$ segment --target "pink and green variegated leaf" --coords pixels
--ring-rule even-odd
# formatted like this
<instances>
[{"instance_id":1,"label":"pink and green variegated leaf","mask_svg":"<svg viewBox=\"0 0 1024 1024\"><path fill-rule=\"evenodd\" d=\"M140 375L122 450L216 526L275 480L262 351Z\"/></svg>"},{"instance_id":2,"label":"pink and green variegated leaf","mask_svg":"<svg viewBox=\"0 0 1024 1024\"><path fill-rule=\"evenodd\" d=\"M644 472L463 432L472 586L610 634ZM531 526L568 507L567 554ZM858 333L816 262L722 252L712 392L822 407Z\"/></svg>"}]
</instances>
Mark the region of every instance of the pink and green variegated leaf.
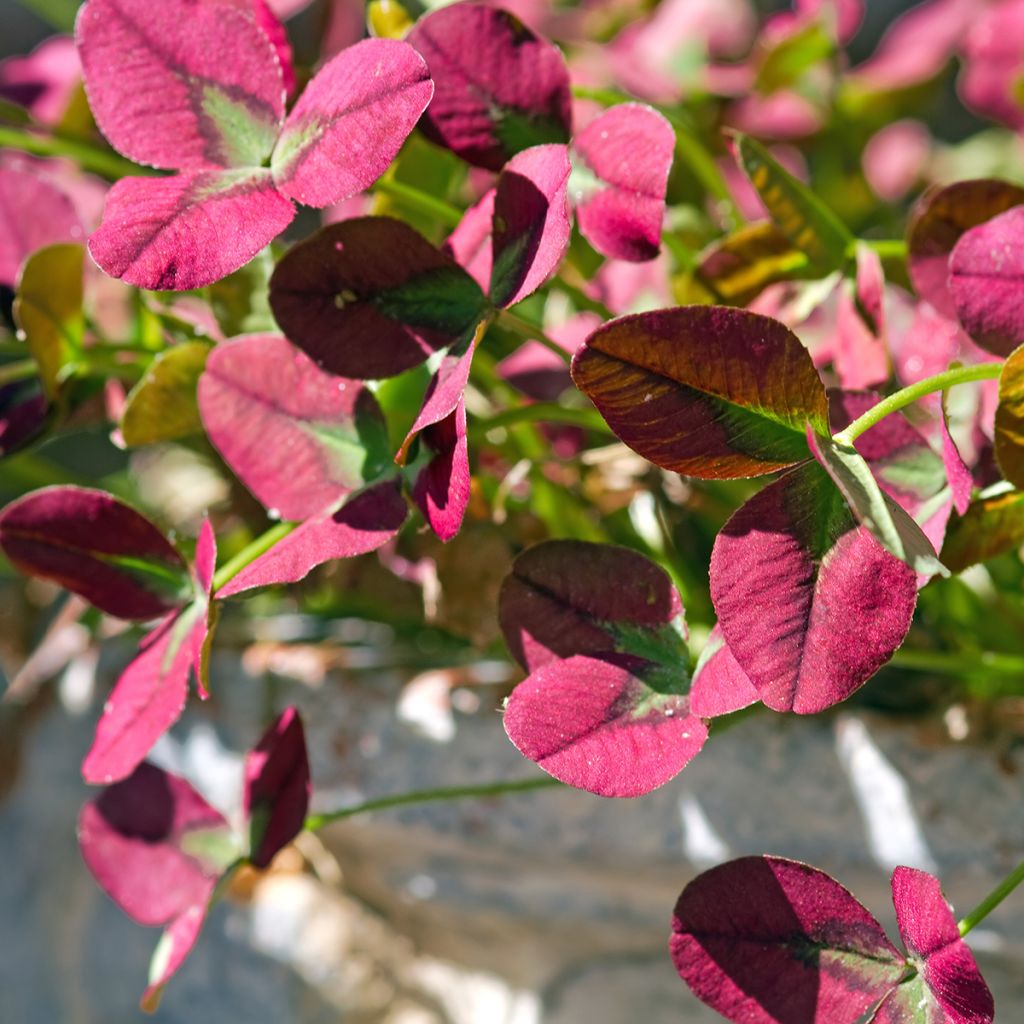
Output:
<instances>
[{"instance_id":1,"label":"pink and green variegated leaf","mask_svg":"<svg viewBox=\"0 0 1024 1024\"><path fill-rule=\"evenodd\" d=\"M992 178L957 182L926 193L912 215L908 228L908 269L911 280L918 295L946 317L956 320L956 307L948 289L949 256L964 233L1015 206L1024 204L1024 188Z\"/></svg>"},{"instance_id":2,"label":"pink and green variegated leaf","mask_svg":"<svg viewBox=\"0 0 1024 1024\"><path fill-rule=\"evenodd\" d=\"M293 62L293 55L286 31L278 15L265 0L240 0L244 4L251 4L253 15L258 25L271 42L281 67L283 85L287 95L292 95L297 83Z\"/></svg>"},{"instance_id":3,"label":"pink and green variegated leaf","mask_svg":"<svg viewBox=\"0 0 1024 1024\"><path fill-rule=\"evenodd\" d=\"M572 540L551 540L536 545L519 555L502 586L499 599L499 621L511 653L528 672L573 655L602 657L623 653L665 667L685 683L687 660L687 632L681 600L666 572L643 556L623 547Z\"/></svg>"},{"instance_id":4,"label":"pink and green variegated leaf","mask_svg":"<svg viewBox=\"0 0 1024 1024\"><path fill-rule=\"evenodd\" d=\"M814 457L830 476L848 503L856 518L879 542L886 550L911 567L921 576L950 575L939 560L934 545L907 511L883 491L864 457L853 446L828 437L817 436L808 431L808 442Z\"/></svg>"},{"instance_id":5,"label":"pink and green variegated leaf","mask_svg":"<svg viewBox=\"0 0 1024 1024\"><path fill-rule=\"evenodd\" d=\"M205 896L173 918L164 930L151 958L147 986L140 1001L141 1008L149 1014L157 1010L165 986L184 963L197 941L207 915L209 904L216 887L216 880L212 879L207 882Z\"/></svg>"},{"instance_id":6,"label":"pink and green variegated leaf","mask_svg":"<svg viewBox=\"0 0 1024 1024\"><path fill-rule=\"evenodd\" d=\"M1024 204L1013 208L964 233L950 255L948 285L959 320L973 340L984 349L998 356L1007 356L1024 341Z\"/></svg>"},{"instance_id":7,"label":"pink and green variegated leaf","mask_svg":"<svg viewBox=\"0 0 1024 1024\"><path fill-rule=\"evenodd\" d=\"M89 252L105 273L145 289L189 291L221 279L247 263L291 222L295 213L292 203L275 189L268 171L257 169L241 171L202 171L162 178L123 178L108 193L102 223L89 239Z\"/></svg>"},{"instance_id":8,"label":"pink and green variegated leaf","mask_svg":"<svg viewBox=\"0 0 1024 1024\"><path fill-rule=\"evenodd\" d=\"M873 916L838 882L814 867L778 857L764 856L735 859L701 874L684 888L674 911L670 949L677 971L697 997L735 1024L855 1024L900 981L907 965Z\"/></svg>"},{"instance_id":9,"label":"pink and green variegated leaf","mask_svg":"<svg viewBox=\"0 0 1024 1024\"><path fill-rule=\"evenodd\" d=\"M183 606L193 595L185 562L160 531L137 511L104 492L71 486L55 486L35 491L8 505L0 514L0 547L15 567L26 574L44 577L72 590L106 613L125 619L151 619Z\"/></svg>"},{"instance_id":10,"label":"pink and green variegated leaf","mask_svg":"<svg viewBox=\"0 0 1024 1024\"><path fill-rule=\"evenodd\" d=\"M733 515L716 538L710 565L711 595L728 648L770 709L814 714L847 698L893 655L909 629L916 601L917 579L912 569L884 549L865 527L858 527L838 488L815 461L794 469L758 493Z\"/></svg>"},{"instance_id":11,"label":"pink and green variegated leaf","mask_svg":"<svg viewBox=\"0 0 1024 1024\"><path fill-rule=\"evenodd\" d=\"M408 44L399 40L367 39L345 49L325 65L311 81L288 116L270 161L274 182L284 195L310 206L325 207L362 192L386 170L432 98L433 87L422 57Z\"/></svg>"},{"instance_id":12,"label":"pink and green variegated leaf","mask_svg":"<svg viewBox=\"0 0 1024 1024\"><path fill-rule=\"evenodd\" d=\"M993 999L970 949L961 937L950 906L944 899L938 879L924 871L906 867L896 867L892 877L892 893L901 937L926 986L926 1003L935 1009L926 1013L924 1006L909 1007L916 1015L899 1016L891 1012L880 1012L879 1024L927 1024L936 1019L949 1024L991 1024L995 1012Z\"/></svg>"},{"instance_id":13,"label":"pink and green variegated leaf","mask_svg":"<svg viewBox=\"0 0 1024 1024\"><path fill-rule=\"evenodd\" d=\"M683 674L678 689L655 684L637 659L573 657L544 664L515 688L505 707L504 723L507 734L521 753L560 781L595 794L610 797L636 797L667 783L699 752L708 734L704 722L690 713Z\"/></svg>"},{"instance_id":14,"label":"pink and green variegated leaf","mask_svg":"<svg viewBox=\"0 0 1024 1024\"><path fill-rule=\"evenodd\" d=\"M488 190L480 200L465 212L459 224L445 242L442 249L470 274L483 290L489 286L492 266L492 225L496 192L493 188Z\"/></svg>"},{"instance_id":15,"label":"pink and green variegated leaf","mask_svg":"<svg viewBox=\"0 0 1024 1024\"><path fill-rule=\"evenodd\" d=\"M139 765L129 777L106 789L82 809L78 824L78 839L84 861L99 884L127 915L139 924L152 926L168 924L190 907L207 903L211 886L236 854L228 823L219 811L210 806L186 780L169 774L147 762Z\"/></svg>"},{"instance_id":16,"label":"pink and green variegated leaf","mask_svg":"<svg viewBox=\"0 0 1024 1024\"><path fill-rule=\"evenodd\" d=\"M235 473L264 505L285 520L303 520L336 503L339 498L375 477L390 462L386 427L376 399L360 382L340 378L319 369L310 359L281 336L255 334L218 345L210 355L198 389L200 412L208 437Z\"/></svg>"},{"instance_id":17,"label":"pink and green variegated leaf","mask_svg":"<svg viewBox=\"0 0 1024 1024\"><path fill-rule=\"evenodd\" d=\"M515 304L531 294L555 272L567 249L571 230L568 210L567 189L570 167L566 145L550 144L530 148L516 155L505 165L498 180L494 203L492 241L492 263L489 294L495 306L506 307Z\"/></svg>"},{"instance_id":18,"label":"pink and green variegated leaf","mask_svg":"<svg viewBox=\"0 0 1024 1024\"><path fill-rule=\"evenodd\" d=\"M255 18L252 5L226 0L164 0L156 5L147 0L89 0L81 9L76 23L76 36L89 103L101 131L118 151L137 162L170 169L197 170L206 168L259 167L272 152L283 119L285 95L281 66L273 44Z\"/></svg>"},{"instance_id":19,"label":"pink and green variegated leaf","mask_svg":"<svg viewBox=\"0 0 1024 1024\"><path fill-rule=\"evenodd\" d=\"M690 692L690 709L693 714L706 719L735 712L760 701L759 693L736 661L724 639L720 626L716 623L701 654L693 674Z\"/></svg>"},{"instance_id":20,"label":"pink and green variegated leaf","mask_svg":"<svg viewBox=\"0 0 1024 1024\"><path fill-rule=\"evenodd\" d=\"M349 496L338 506L327 509L308 519L261 556L248 565L216 593L216 598L224 598L253 588L300 581L315 567L329 560L352 557L374 551L396 535L406 518L408 509L396 481L386 481Z\"/></svg>"},{"instance_id":21,"label":"pink and green variegated leaf","mask_svg":"<svg viewBox=\"0 0 1024 1024\"><path fill-rule=\"evenodd\" d=\"M156 742L179 718L186 703L190 671L201 665L208 632L208 602L204 595L179 614L169 616L143 640L138 654L123 672L106 702L93 743L81 766L85 782L104 784L126 778L145 757Z\"/></svg>"},{"instance_id":22,"label":"pink and green variegated leaf","mask_svg":"<svg viewBox=\"0 0 1024 1024\"><path fill-rule=\"evenodd\" d=\"M428 448L435 453L418 475L412 489L413 498L437 536L444 542L453 539L459 531L469 502L471 485L468 448L465 400L460 395L454 410L443 419L426 427L421 435Z\"/></svg>"},{"instance_id":23,"label":"pink and green variegated leaf","mask_svg":"<svg viewBox=\"0 0 1024 1024\"><path fill-rule=\"evenodd\" d=\"M805 423L827 432L827 402L825 390L804 345L784 325L766 316L727 307L691 306L621 317L596 330L574 357L572 372L576 384L591 399L614 432L631 448L661 467L687 475L708 478L737 478L767 474L808 458Z\"/></svg>"},{"instance_id":24,"label":"pink and green variegated leaf","mask_svg":"<svg viewBox=\"0 0 1024 1024\"><path fill-rule=\"evenodd\" d=\"M458 3L431 13L419 21L406 38L426 59L436 92L421 126L427 137L447 147L472 164L497 172L511 156L532 145L567 141L571 130L571 102L569 74L560 49L532 32L510 12L479 3Z\"/></svg>"},{"instance_id":25,"label":"pink and green variegated leaf","mask_svg":"<svg viewBox=\"0 0 1024 1024\"><path fill-rule=\"evenodd\" d=\"M82 241L84 230L70 198L58 187L33 171L0 167L0 284L13 289L23 261L33 252L45 246L58 243Z\"/></svg>"},{"instance_id":26,"label":"pink and green variegated leaf","mask_svg":"<svg viewBox=\"0 0 1024 1024\"><path fill-rule=\"evenodd\" d=\"M574 191L575 176L570 182L580 232L600 252L609 258L643 261L655 258L659 252L667 186L676 140L671 124L653 108L636 102L614 106L590 122L573 140L574 153L596 180L591 187L579 192Z\"/></svg>"},{"instance_id":27,"label":"pink and green variegated leaf","mask_svg":"<svg viewBox=\"0 0 1024 1024\"><path fill-rule=\"evenodd\" d=\"M401 221L384 217L364 217L332 224L292 248L277 266L271 279L270 301L274 316L286 335L327 371L359 379L393 376L426 360L431 353L470 336L487 311L487 302L477 283L454 261Z\"/></svg>"},{"instance_id":28,"label":"pink and green variegated leaf","mask_svg":"<svg viewBox=\"0 0 1024 1024\"><path fill-rule=\"evenodd\" d=\"M250 860L256 867L266 868L276 854L302 830L311 796L310 772L302 722L295 707L288 707L267 730L257 745L245 758L243 809L249 822L250 840Z\"/></svg>"}]
</instances>

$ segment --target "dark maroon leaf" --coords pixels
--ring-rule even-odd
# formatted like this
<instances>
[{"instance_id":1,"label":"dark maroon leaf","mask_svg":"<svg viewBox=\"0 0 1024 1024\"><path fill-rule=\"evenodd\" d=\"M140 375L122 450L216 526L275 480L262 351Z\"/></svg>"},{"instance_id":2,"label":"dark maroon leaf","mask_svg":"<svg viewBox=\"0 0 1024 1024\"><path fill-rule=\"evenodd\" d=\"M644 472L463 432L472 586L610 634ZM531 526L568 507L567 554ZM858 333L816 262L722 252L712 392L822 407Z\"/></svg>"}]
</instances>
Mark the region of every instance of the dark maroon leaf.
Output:
<instances>
[{"instance_id":1,"label":"dark maroon leaf","mask_svg":"<svg viewBox=\"0 0 1024 1024\"><path fill-rule=\"evenodd\" d=\"M711 718L731 713L751 705L761 699L758 692L737 662L725 642L720 626L716 624L712 630L694 671L690 691L690 709L693 714L705 718Z\"/></svg>"},{"instance_id":2,"label":"dark maroon leaf","mask_svg":"<svg viewBox=\"0 0 1024 1024\"><path fill-rule=\"evenodd\" d=\"M531 294L554 273L567 250L570 234L567 188L570 167L566 146L550 144L531 148L519 153L506 164L499 177L494 200L490 297L496 306L505 307L515 304Z\"/></svg>"},{"instance_id":3,"label":"dark maroon leaf","mask_svg":"<svg viewBox=\"0 0 1024 1024\"><path fill-rule=\"evenodd\" d=\"M1024 204L1024 188L994 178L956 182L943 188L929 191L916 208L908 226L908 269L917 294L950 320L956 318L956 308L947 286L949 257L961 236L966 232L1015 206Z\"/></svg>"},{"instance_id":4,"label":"dark maroon leaf","mask_svg":"<svg viewBox=\"0 0 1024 1024\"><path fill-rule=\"evenodd\" d=\"M1024 341L1024 205L1011 209L965 232L957 243L950 256L948 285L957 315L968 334L981 347L1001 357L1007 356Z\"/></svg>"},{"instance_id":5,"label":"dark maroon leaf","mask_svg":"<svg viewBox=\"0 0 1024 1024\"><path fill-rule=\"evenodd\" d=\"M183 605L193 594L184 561L162 533L139 513L105 492L70 486L56 486L35 491L7 506L0 514L0 548L20 571L52 580L77 593L106 613L128 619L151 619Z\"/></svg>"},{"instance_id":6,"label":"dark maroon leaf","mask_svg":"<svg viewBox=\"0 0 1024 1024\"><path fill-rule=\"evenodd\" d=\"M683 679L687 663L686 632L682 603L666 572L643 556L626 548L571 540L552 540L533 546L518 557L503 584L499 600L499 620L511 653L528 672L576 654L598 657L622 652L675 668L678 676Z\"/></svg>"},{"instance_id":7,"label":"dark maroon leaf","mask_svg":"<svg viewBox=\"0 0 1024 1024\"><path fill-rule=\"evenodd\" d=\"M641 670L636 659L604 660L579 656L544 664L516 687L506 706L504 721L506 732L519 750L551 775L568 784L602 796L633 797L647 793L670 780L700 751L708 732L702 720L690 714L686 693L655 687Z\"/></svg>"},{"instance_id":8,"label":"dark maroon leaf","mask_svg":"<svg viewBox=\"0 0 1024 1024\"><path fill-rule=\"evenodd\" d=\"M567 66L558 48L535 34L508 11L478 3L458 3L430 13L416 24L407 39L425 58L435 85L435 94L422 122L422 129L429 138L447 147L471 163L497 172L512 155L535 144L568 141L571 128L571 101Z\"/></svg>"},{"instance_id":9,"label":"dark maroon leaf","mask_svg":"<svg viewBox=\"0 0 1024 1024\"><path fill-rule=\"evenodd\" d=\"M37 381L27 381L0 387L0 458L10 455L29 444L42 433L49 418L50 409L46 396Z\"/></svg>"},{"instance_id":10,"label":"dark maroon leaf","mask_svg":"<svg viewBox=\"0 0 1024 1024\"><path fill-rule=\"evenodd\" d=\"M775 710L812 714L847 698L890 658L908 632L916 600L916 575L910 567L883 549L865 527L858 527L838 488L815 462L789 472L739 508L720 532L711 555L710 591L727 645L767 706Z\"/></svg>"},{"instance_id":11,"label":"dark maroon leaf","mask_svg":"<svg viewBox=\"0 0 1024 1024\"><path fill-rule=\"evenodd\" d=\"M349 496L337 507L327 509L308 519L264 554L248 565L216 593L216 598L224 598L256 587L295 582L303 578L316 566L334 559L352 557L375 550L392 538L401 527L407 515L407 506L396 481L386 481Z\"/></svg>"},{"instance_id":12,"label":"dark maroon leaf","mask_svg":"<svg viewBox=\"0 0 1024 1024\"><path fill-rule=\"evenodd\" d=\"M616 106L599 115L573 138L573 150L597 180L594 187L573 197L580 231L597 250L610 258L637 261L653 259L659 251L667 185L676 139L671 124L654 109L642 104L630 103Z\"/></svg>"},{"instance_id":13,"label":"dark maroon leaf","mask_svg":"<svg viewBox=\"0 0 1024 1024\"><path fill-rule=\"evenodd\" d=\"M210 354L198 388L200 412L207 435L235 473L266 507L285 520L302 520L336 503L339 498L375 477L390 460L384 419L372 394L361 383L324 372L283 337L256 334L219 345Z\"/></svg>"},{"instance_id":14,"label":"dark maroon leaf","mask_svg":"<svg viewBox=\"0 0 1024 1024\"><path fill-rule=\"evenodd\" d=\"M814 867L782 858L765 856L735 859L701 874L684 889L675 908L669 949L679 974L697 997L736 1024L855 1024L898 983L907 965L873 916L839 883Z\"/></svg>"},{"instance_id":15,"label":"dark maroon leaf","mask_svg":"<svg viewBox=\"0 0 1024 1024\"><path fill-rule=\"evenodd\" d=\"M302 830L311 794L310 772L302 723L296 708L290 707L284 711L265 733L257 745L246 757L244 772L244 808L250 831L250 860L257 867L266 868L276 854Z\"/></svg>"},{"instance_id":16,"label":"dark maroon leaf","mask_svg":"<svg viewBox=\"0 0 1024 1024\"><path fill-rule=\"evenodd\" d=\"M447 542L456 536L461 526L469 500L471 482L468 455L465 400L460 397L454 410L442 420L426 427L420 435L428 447L435 453L418 475L412 489L412 495L430 526L442 541Z\"/></svg>"},{"instance_id":17,"label":"dark maroon leaf","mask_svg":"<svg viewBox=\"0 0 1024 1024\"><path fill-rule=\"evenodd\" d=\"M326 370L359 379L388 377L425 361L432 352L470 336L486 312L487 302L478 285L451 257L438 250L405 223L384 216L349 219L329 226L292 248L279 263L271 279L270 305L284 333Z\"/></svg>"}]
</instances>

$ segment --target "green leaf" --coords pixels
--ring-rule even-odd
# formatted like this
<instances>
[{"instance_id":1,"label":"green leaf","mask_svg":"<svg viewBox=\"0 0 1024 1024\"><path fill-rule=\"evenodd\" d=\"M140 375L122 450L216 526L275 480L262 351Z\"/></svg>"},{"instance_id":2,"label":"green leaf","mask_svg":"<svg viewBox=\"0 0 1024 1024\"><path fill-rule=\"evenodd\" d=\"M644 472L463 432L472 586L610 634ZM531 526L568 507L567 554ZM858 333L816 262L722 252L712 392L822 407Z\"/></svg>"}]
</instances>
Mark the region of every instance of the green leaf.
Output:
<instances>
[{"instance_id":1,"label":"green leaf","mask_svg":"<svg viewBox=\"0 0 1024 1024\"><path fill-rule=\"evenodd\" d=\"M756 75L754 87L758 92L769 93L791 86L798 81L809 68L831 56L834 50L833 37L820 22L811 21L795 33L784 37L780 43L769 50L763 59Z\"/></svg>"},{"instance_id":2,"label":"green leaf","mask_svg":"<svg viewBox=\"0 0 1024 1024\"><path fill-rule=\"evenodd\" d=\"M987 491L971 503L964 515L953 519L948 528L942 551L942 561L954 572L959 572L975 564L997 557L1024 543L1024 492L1011 489L1005 484L999 484Z\"/></svg>"},{"instance_id":3,"label":"green leaf","mask_svg":"<svg viewBox=\"0 0 1024 1024\"><path fill-rule=\"evenodd\" d=\"M77 13L81 0L17 0L19 5L35 14L54 28L60 31L68 33L73 32Z\"/></svg>"},{"instance_id":4,"label":"green leaf","mask_svg":"<svg viewBox=\"0 0 1024 1024\"><path fill-rule=\"evenodd\" d=\"M996 410L994 447L995 457L1005 479L1017 487L1024 487L1024 346L1019 346L1006 360L999 379L999 403Z\"/></svg>"},{"instance_id":5,"label":"green leaf","mask_svg":"<svg viewBox=\"0 0 1024 1024\"><path fill-rule=\"evenodd\" d=\"M844 268L855 239L845 226L808 186L796 179L775 160L764 146L746 135L735 133L734 137L740 165L757 191L778 228L796 248L806 254L813 269L823 274Z\"/></svg>"},{"instance_id":6,"label":"green leaf","mask_svg":"<svg viewBox=\"0 0 1024 1024\"><path fill-rule=\"evenodd\" d=\"M15 320L33 357L39 365L40 374L47 396L51 399L56 397L64 369L74 358L81 346L84 331L83 298L83 272L84 250L80 245L64 243L45 247L32 254L22 269L16 292L14 307Z\"/></svg>"},{"instance_id":7,"label":"green leaf","mask_svg":"<svg viewBox=\"0 0 1024 1024\"><path fill-rule=\"evenodd\" d=\"M204 368L210 347L202 342L183 342L172 347L155 358L142 378L128 395L120 426L125 444L131 447L175 439L202 432L196 397L197 382Z\"/></svg>"},{"instance_id":8,"label":"green leaf","mask_svg":"<svg viewBox=\"0 0 1024 1024\"><path fill-rule=\"evenodd\" d=\"M208 291L211 308L218 323L227 337L243 334L273 332L277 330L268 301L269 281L274 268L273 257L269 245L243 267L226 277L210 285Z\"/></svg>"}]
</instances>

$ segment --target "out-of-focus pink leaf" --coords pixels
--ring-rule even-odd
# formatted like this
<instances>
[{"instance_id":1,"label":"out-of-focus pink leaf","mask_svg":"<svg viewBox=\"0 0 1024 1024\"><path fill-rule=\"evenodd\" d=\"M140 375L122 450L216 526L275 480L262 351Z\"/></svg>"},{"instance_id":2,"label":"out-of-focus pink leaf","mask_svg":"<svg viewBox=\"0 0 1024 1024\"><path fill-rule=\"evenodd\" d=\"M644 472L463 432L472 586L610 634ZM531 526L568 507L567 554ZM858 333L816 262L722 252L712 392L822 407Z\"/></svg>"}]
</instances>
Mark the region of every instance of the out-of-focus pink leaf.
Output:
<instances>
[{"instance_id":1,"label":"out-of-focus pink leaf","mask_svg":"<svg viewBox=\"0 0 1024 1024\"><path fill-rule=\"evenodd\" d=\"M948 287L949 257L960 238L965 232L1018 205L1024 204L1024 188L1010 183L994 179L979 179L956 182L942 188L929 191L916 206L908 225L908 270L916 292L947 319L956 320L957 311Z\"/></svg>"},{"instance_id":2,"label":"out-of-focus pink leaf","mask_svg":"<svg viewBox=\"0 0 1024 1024\"><path fill-rule=\"evenodd\" d=\"M690 709L693 714L703 718L710 718L731 713L751 705L761 699L758 692L737 662L726 644L720 626L716 623L701 654L693 675L690 693Z\"/></svg>"},{"instance_id":3,"label":"out-of-focus pink leaf","mask_svg":"<svg viewBox=\"0 0 1024 1024\"><path fill-rule=\"evenodd\" d=\"M767 706L775 710L811 714L847 698L890 658L909 630L916 599L915 571L881 547L865 527L858 527L840 492L816 462L792 470L752 498L731 517L716 539L710 566L711 594L726 643Z\"/></svg>"},{"instance_id":4,"label":"out-of-focus pink leaf","mask_svg":"<svg viewBox=\"0 0 1024 1024\"><path fill-rule=\"evenodd\" d=\"M47 126L56 126L65 112L81 76L81 69L74 40L67 36L55 36L45 40L31 53L23 57L12 57L0 62L0 97L26 108L35 120Z\"/></svg>"},{"instance_id":5,"label":"out-of-focus pink leaf","mask_svg":"<svg viewBox=\"0 0 1024 1024\"><path fill-rule=\"evenodd\" d=\"M964 233L952 251L949 262L949 288L957 314L966 331L979 346L999 356L1007 356L1024 341L1024 206L1017 206Z\"/></svg>"},{"instance_id":6,"label":"out-of-focus pink leaf","mask_svg":"<svg viewBox=\"0 0 1024 1024\"><path fill-rule=\"evenodd\" d=\"M931 136L927 127L923 122L912 119L903 119L886 125L874 134L865 146L862 157L862 166L868 183L879 198L887 202L895 202L903 198L916 184L928 163L931 149Z\"/></svg>"},{"instance_id":7,"label":"out-of-focus pink leaf","mask_svg":"<svg viewBox=\"0 0 1024 1024\"><path fill-rule=\"evenodd\" d=\"M185 562L160 531L135 510L105 492L71 486L54 486L35 491L10 504L0 514L0 547L19 571L49 579L81 595L101 610L123 619L150 619L182 606L192 595Z\"/></svg>"},{"instance_id":8,"label":"out-of-focus pink leaf","mask_svg":"<svg viewBox=\"0 0 1024 1024\"><path fill-rule=\"evenodd\" d=\"M194 170L231 167L259 167L272 151L282 121L285 96L281 67L271 41L257 22L251 5L190 0L165 0L155 5L148 0L89 0L80 10L75 33L90 104L100 130L117 150L137 162L170 169Z\"/></svg>"},{"instance_id":9,"label":"out-of-focus pink leaf","mask_svg":"<svg viewBox=\"0 0 1024 1024\"><path fill-rule=\"evenodd\" d=\"M302 830L311 794L310 772L302 722L295 707L288 707L267 730L257 745L246 757L244 771L244 809L250 828L250 860L257 868L267 867L275 855Z\"/></svg>"},{"instance_id":10,"label":"out-of-focus pink leaf","mask_svg":"<svg viewBox=\"0 0 1024 1024\"><path fill-rule=\"evenodd\" d=\"M421 435L426 445L436 453L418 475L412 490L413 497L430 526L442 541L447 542L456 536L461 526L469 500L471 483L469 466L465 400L460 396L454 409L445 418L426 427Z\"/></svg>"},{"instance_id":11,"label":"out-of-focus pink leaf","mask_svg":"<svg viewBox=\"0 0 1024 1024\"><path fill-rule=\"evenodd\" d=\"M568 784L602 796L633 797L647 793L670 780L700 751L708 732L702 720L690 714L686 694L651 686L626 658L622 663L579 656L543 665L516 687L506 706L504 721L506 732L519 750L550 774Z\"/></svg>"},{"instance_id":12,"label":"out-of-focus pink leaf","mask_svg":"<svg viewBox=\"0 0 1024 1024\"><path fill-rule=\"evenodd\" d=\"M273 154L271 165L275 184L284 195L310 206L325 207L363 191L386 170L432 98L433 87L422 57L408 44L398 40L368 39L346 49L331 60L310 82L289 114Z\"/></svg>"},{"instance_id":13,"label":"out-of-focus pink leaf","mask_svg":"<svg viewBox=\"0 0 1024 1024\"><path fill-rule=\"evenodd\" d=\"M968 33L964 49L964 63L958 86L960 94L967 106L984 115L998 120L1017 130L1024 128L1024 105L1014 91L1024 74L1024 56L1019 42L1024 34L1024 3L1019 0L998 0L978 11Z\"/></svg>"},{"instance_id":14,"label":"out-of-focus pink leaf","mask_svg":"<svg viewBox=\"0 0 1024 1024\"><path fill-rule=\"evenodd\" d=\"M906 867L896 867L892 877L892 892L900 933L913 962L918 968L927 987L927 995L934 1014L923 1014L918 1018L922 1021L940 1018L949 1024L991 1024L995 1012L993 998L978 968L972 952L961 937L950 906L944 899L938 879L924 871ZM880 1024L895 1024L903 1018L882 1011L879 1018Z\"/></svg>"},{"instance_id":15,"label":"out-of-focus pink leaf","mask_svg":"<svg viewBox=\"0 0 1024 1024\"><path fill-rule=\"evenodd\" d=\"M70 198L54 184L36 171L0 167L0 284L13 289L21 265L27 256L38 249L55 243L81 241L84 231Z\"/></svg>"},{"instance_id":16,"label":"out-of-focus pink leaf","mask_svg":"<svg viewBox=\"0 0 1024 1024\"><path fill-rule=\"evenodd\" d=\"M513 305L532 293L555 272L568 247L570 233L567 188L570 166L566 147L557 143L528 148L508 161L498 179L494 204L490 296L495 305L502 307Z\"/></svg>"},{"instance_id":17,"label":"out-of-focus pink leaf","mask_svg":"<svg viewBox=\"0 0 1024 1024\"><path fill-rule=\"evenodd\" d=\"M846 287L841 288L837 313L836 332L837 336L833 362L844 388L858 389L884 383L890 374L886 321L884 307L884 277L881 262L877 254L868 246L859 243L857 247L857 267L855 284L852 291Z\"/></svg>"},{"instance_id":18,"label":"out-of-focus pink leaf","mask_svg":"<svg viewBox=\"0 0 1024 1024\"><path fill-rule=\"evenodd\" d=\"M511 156L533 145L567 141L571 130L571 102L568 71L559 48L539 37L506 10L468 1L444 7L421 18L406 38L424 56L435 84L435 93L421 127L426 135L471 163L497 172Z\"/></svg>"},{"instance_id":19,"label":"out-of-focus pink leaf","mask_svg":"<svg viewBox=\"0 0 1024 1024\"><path fill-rule=\"evenodd\" d=\"M292 248L278 264L271 279L270 303L275 317L287 336L326 370L360 379L388 377L425 361L432 352L470 336L486 312L487 302L477 283L449 256L437 249L405 223L388 217L365 217L332 224Z\"/></svg>"},{"instance_id":20,"label":"out-of-focus pink leaf","mask_svg":"<svg viewBox=\"0 0 1024 1024\"><path fill-rule=\"evenodd\" d=\"M666 190L675 146L675 134L670 123L654 109L641 104L631 103L613 107L590 122L573 140L573 149L582 162L597 179L597 187L573 196L580 231L597 250L608 257L636 261L652 260L659 251Z\"/></svg>"},{"instance_id":21,"label":"out-of-focus pink leaf","mask_svg":"<svg viewBox=\"0 0 1024 1024\"><path fill-rule=\"evenodd\" d=\"M352 557L375 550L392 538L402 526L409 510L395 481L386 481L343 499L339 507L328 509L308 519L264 554L248 565L216 593L216 598L224 598L253 588L301 580L316 566L334 559Z\"/></svg>"},{"instance_id":22,"label":"out-of-focus pink leaf","mask_svg":"<svg viewBox=\"0 0 1024 1024\"><path fill-rule=\"evenodd\" d=\"M139 287L157 290L187 290L204 286L235 271L259 252L291 222L295 212L292 203L275 189L268 171L258 169L243 171L205 171L162 178L123 178L109 191L101 226L89 239L89 254L106 273Z\"/></svg>"},{"instance_id":23,"label":"out-of-focus pink leaf","mask_svg":"<svg viewBox=\"0 0 1024 1024\"><path fill-rule=\"evenodd\" d=\"M253 335L218 345L211 353L198 387L200 410L206 432L229 466L266 507L285 520L302 520L337 502L342 495L363 485L388 463L386 428L376 399L360 382L340 378L323 371L284 338L271 335Z\"/></svg>"},{"instance_id":24,"label":"out-of-focus pink leaf","mask_svg":"<svg viewBox=\"0 0 1024 1024\"><path fill-rule=\"evenodd\" d=\"M823 872L796 861L766 856L739 858L698 875L682 892L674 912L670 951L679 974L696 996L735 1024L855 1024L899 982L907 963L887 938L879 923L844 887Z\"/></svg>"},{"instance_id":25,"label":"out-of-focus pink leaf","mask_svg":"<svg viewBox=\"0 0 1024 1024\"><path fill-rule=\"evenodd\" d=\"M442 249L469 273L482 289L487 289L490 280L492 261L492 244L491 240L495 195L495 189L489 189L482 198L465 212L459 224L445 242Z\"/></svg>"}]
</instances>

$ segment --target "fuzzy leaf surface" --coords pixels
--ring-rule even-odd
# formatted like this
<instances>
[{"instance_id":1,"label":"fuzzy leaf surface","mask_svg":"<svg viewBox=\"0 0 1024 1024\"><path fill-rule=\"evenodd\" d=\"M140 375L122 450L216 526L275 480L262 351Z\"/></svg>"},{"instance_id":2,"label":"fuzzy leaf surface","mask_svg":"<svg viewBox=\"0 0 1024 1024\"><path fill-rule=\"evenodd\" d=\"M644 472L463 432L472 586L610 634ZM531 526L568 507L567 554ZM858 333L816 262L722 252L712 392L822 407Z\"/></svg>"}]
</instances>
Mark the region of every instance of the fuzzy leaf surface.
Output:
<instances>
[{"instance_id":1,"label":"fuzzy leaf surface","mask_svg":"<svg viewBox=\"0 0 1024 1024\"><path fill-rule=\"evenodd\" d=\"M760 699L760 695L736 660L725 641L720 625L716 623L694 669L690 692L690 708L692 713L703 718L711 718L731 713L754 704Z\"/></svg>"}]
</instances>

